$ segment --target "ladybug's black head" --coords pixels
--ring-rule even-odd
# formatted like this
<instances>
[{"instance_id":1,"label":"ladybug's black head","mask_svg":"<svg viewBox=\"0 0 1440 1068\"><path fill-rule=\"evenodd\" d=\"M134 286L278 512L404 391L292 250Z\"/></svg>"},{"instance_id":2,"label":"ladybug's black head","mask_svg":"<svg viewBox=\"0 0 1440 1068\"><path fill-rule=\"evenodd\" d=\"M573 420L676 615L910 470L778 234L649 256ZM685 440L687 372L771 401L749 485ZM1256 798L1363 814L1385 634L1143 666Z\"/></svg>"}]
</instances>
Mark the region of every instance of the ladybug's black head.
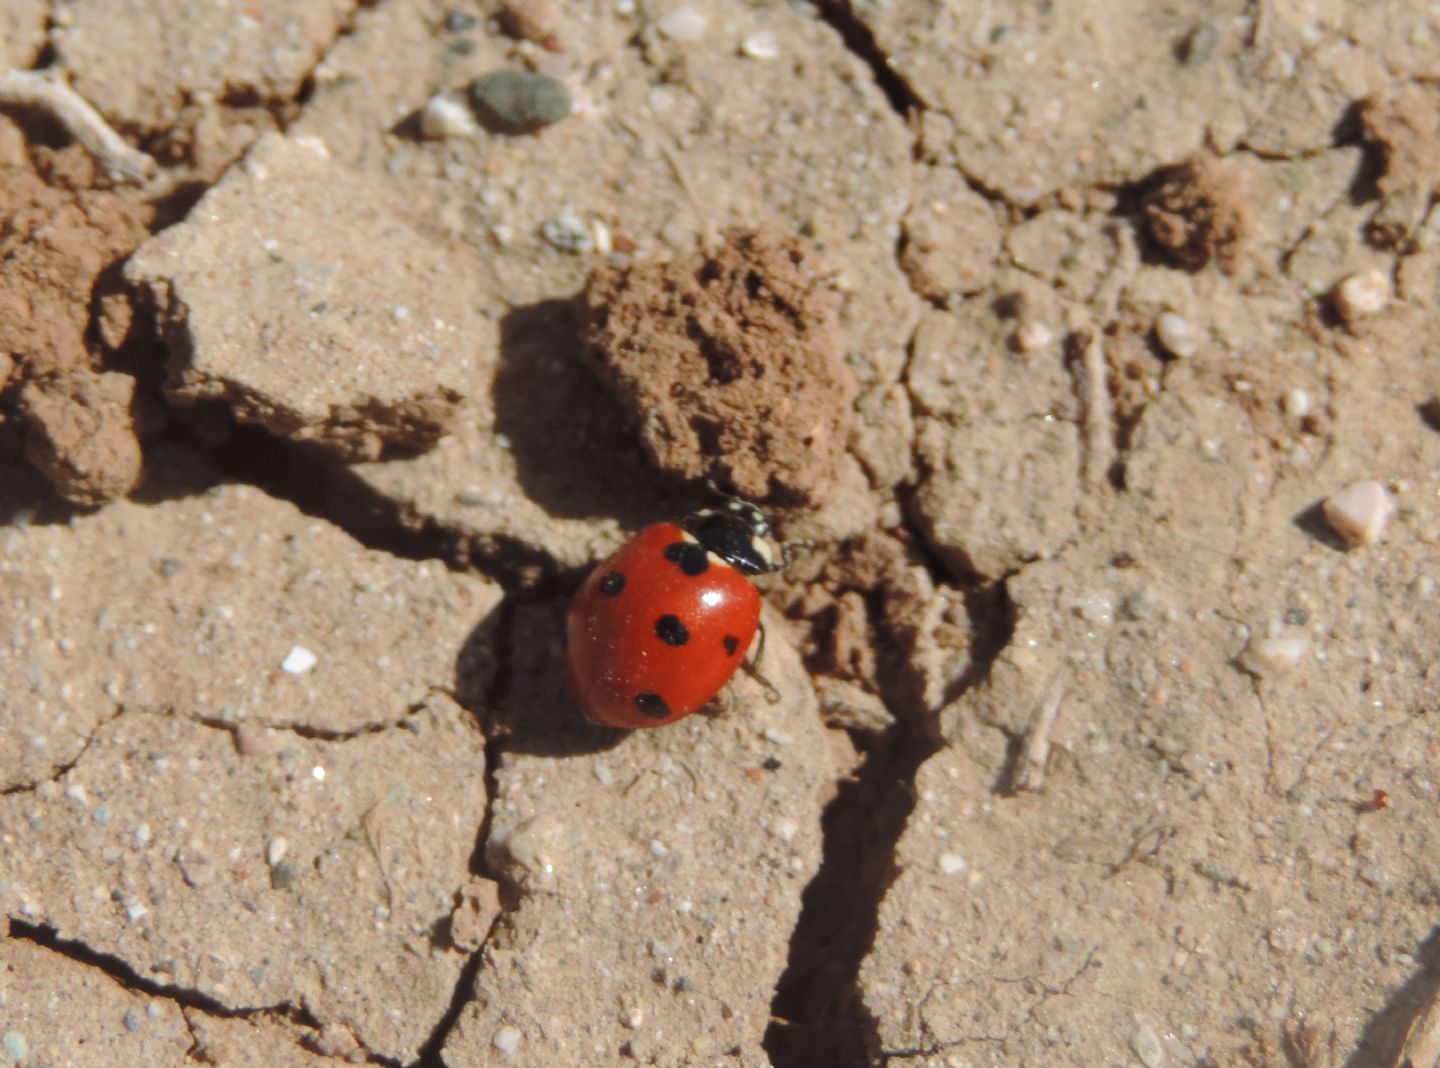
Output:
<instances>
[{"instance_id":1,"label":"ladybug's black head","mask_svg":"<svg viewBox=\"0 0 1440 1068\"><path fill-rule=\"evenodd\" d=\"M731 499L721 508L696 512L682 521L682 526L696 538L702 546L744 574L758 574L778 570L783 564L770 537L770 523L758 506L740 499Z\"/></svg>"}]
</instances>

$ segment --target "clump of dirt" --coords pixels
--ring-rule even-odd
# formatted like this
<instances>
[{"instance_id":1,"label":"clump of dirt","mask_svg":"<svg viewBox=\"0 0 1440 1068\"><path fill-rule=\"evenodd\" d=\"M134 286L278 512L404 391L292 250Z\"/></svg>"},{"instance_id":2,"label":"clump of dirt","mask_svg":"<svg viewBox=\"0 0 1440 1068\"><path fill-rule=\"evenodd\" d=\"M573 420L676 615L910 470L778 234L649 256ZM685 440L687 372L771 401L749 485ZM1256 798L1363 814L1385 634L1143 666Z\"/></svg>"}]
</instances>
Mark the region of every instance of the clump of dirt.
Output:
<instances>
[{"instance_id":1,"label":"clump of dirt","mask_svg":"<svg viewBox=\"0 0 1440 1068\"><path fill-rule=\"evenodd\" d=\"M474 385L474 350L490 336L459 285L441 291L426 274L403 271L403 264L430 263L449 278L464 279L466 267L411 227L399 223L400 207L387 202L382 184L335 164L322 141L267 135L202 201L192 217L149 240L126 264L125 276L152 306L170 353L166 391L178 405L219 398L241 422L259 423L274 434L321 445L350 461L428 450L458 421L461 403ZM353 215L357 202L385 206L362 218ZM208 266L219 259L228 265L225 273ZM237 292L234 276L247 281Z\"/></svg>"},{"instance_id":2,"label":"clump of dirt","mask_svg":"<svg viewBox=\"0 0 1440 1068\"><path fill-rule=\"evenodd\" d=\"M817 507L830 499L846 438L856 385L843 360L835 294L828 288L816 252L802 239L769 231L734 231L716 251L676 261L604 267L592 273L581 299L582 330L586 346L619 401L639 423L642 442L657 465L686 479L710 478L751 499L785 507Z\"/></svg>"},{"instance_id":3,"label":"clump of dirt","mask_svg":"<svg viewBox=\"0 0 1440 1068\"><path fill-rule=\"evenodd\" d=\"M93 508L128 494L140 480L143 459L131 412L135 391L135 379L120 373L96 373L79 367L63 375L32 380L21 391L20 408L27 425L26 454L31 463L43 473L61 495L75 504Z\"/></svg>"},{"instance_id":4,"label":"clump of dirt","mask_svg":"<svg viewBox=\"0 0 1440 1068\"><path fill-rule=\"evenodd\" d=\"M126 256L148 232L154 213L139 191L128 189L70 189L53 187L27 166L0 166L0 202L16 206L0 224L0 348L11 364L5 395L0 396L0 411L22 409L27 428L27 456L50 478L59 492L74 502L91 507L129 492L139 475L139 448L130 409L135 385L101 373L101 357L88 333L92 299L113 265Z\"/></svg>"},{"instance_id":5,"label":"clump of dirt","mask_svg":"<svg viewBox=\"0 0 1440 1068\"><path fill-rule=\"evenodd\" d=\"M1440 95L1429 87L1410 86L1393 93L1374 94L1360 103L1360 118L1363 139L1378 150L1380 171L1376 184L1383 203L1370 224L1370 239L1383 246L1399 246L1422 222L1434 196L1440 174Z\"/></svg>"},{"instance_id":6,"label":"clump of dirt","mask_svg":"<svg viewBox=\"0 0 1440 1068\"><path fill-rule=\"evenodd\" d=\"M1167 256L1183 267L1195 271L1213 262L1228 275L1236 272L1241 265L1243 248L1252 226L1251 212L1238 174L1214 157L1198 155L1159 174L1156 184L1143 198L1143 209L1150 235Z\"/></svg>"}]
</instances>

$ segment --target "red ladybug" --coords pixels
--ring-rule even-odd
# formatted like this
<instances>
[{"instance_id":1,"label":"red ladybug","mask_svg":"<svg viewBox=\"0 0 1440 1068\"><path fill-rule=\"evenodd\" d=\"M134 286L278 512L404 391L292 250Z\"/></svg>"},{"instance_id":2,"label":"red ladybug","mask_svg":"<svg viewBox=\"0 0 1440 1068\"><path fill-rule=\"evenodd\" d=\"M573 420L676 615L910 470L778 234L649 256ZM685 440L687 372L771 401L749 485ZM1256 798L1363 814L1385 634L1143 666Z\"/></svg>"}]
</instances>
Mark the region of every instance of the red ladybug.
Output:
<instances>
[{"instance_id":1,"label":"red ladybug","mask_svg":"<svg viewBox=\"0 0 1440 1068\"><path fill-rule=\"evenodd\" d=\"M691 714L711 700L741 664L758 628L761 597L746 576L777 570L780 566L769 537L770 525L758 506L733 499L722 509L701 511L676 524L666 522L647 526L593 571L575 597L567 619L566 671L569 685L587 719L603 726L630 728L661 726Z\"/></svg>"}]
</instances>

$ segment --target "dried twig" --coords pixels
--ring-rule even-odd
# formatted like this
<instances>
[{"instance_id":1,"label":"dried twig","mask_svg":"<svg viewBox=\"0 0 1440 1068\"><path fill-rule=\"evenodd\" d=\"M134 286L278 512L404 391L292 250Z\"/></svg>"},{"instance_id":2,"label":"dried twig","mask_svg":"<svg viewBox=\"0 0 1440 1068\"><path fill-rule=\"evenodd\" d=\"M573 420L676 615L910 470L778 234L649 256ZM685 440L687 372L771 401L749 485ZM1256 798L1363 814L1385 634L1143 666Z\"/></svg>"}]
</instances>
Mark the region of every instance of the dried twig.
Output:
<instances>
[{"instance_id":1,"label":"dried twig","mask_svg":"<svg viewBox=\"0 0 1440 1068\"><path fill-rule=\"evenodd\" d=\"M1114 453L1113 423L1105 357L1098 329L1087 323L1075 327L1068 341L1071 363L1082 408L1082 479L1087 489L1096 490L1107 477Z\"/></svg>"},{"instance_id":2,"label":"dried twig","mask_svg":"<svg viewBox=\"0 0 1440 1068\"><path fill-rule=\"evenodd\" d=\"M24 107L40 109L60 123L72 137L94 155L107 174L114 180L140 183L154 177L159 167L152 157L130 146L107 124L100 114L60 77L48 71L10 71L0 71L0 107Z\"/></svg>"},{"instance_id":3,"label":"dried twig","mask_svg":"<svg viewBox=\"0 0 1440 1068\"><path fill-rule=\"evenodd\" d=\"M1051 749L1050 734L1066 695L1064 685L1057 679L1045 701L1036 713L1027 732L1023 757L1015 772L1013 786L1014 791L1039 791L1043 786Z\"/></svg>"}]
</instances>

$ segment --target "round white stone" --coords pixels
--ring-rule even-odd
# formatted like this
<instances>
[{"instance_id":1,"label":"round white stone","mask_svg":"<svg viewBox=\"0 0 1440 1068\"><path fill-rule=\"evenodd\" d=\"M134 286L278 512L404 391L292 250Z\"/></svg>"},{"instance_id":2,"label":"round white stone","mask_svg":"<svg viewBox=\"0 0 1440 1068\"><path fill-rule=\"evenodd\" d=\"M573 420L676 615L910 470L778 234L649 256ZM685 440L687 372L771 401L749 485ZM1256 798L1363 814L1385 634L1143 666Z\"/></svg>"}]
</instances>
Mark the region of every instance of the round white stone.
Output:
<instances>
[{"instance_id":1,"label":"round white stone","mask_svg":"<svg viewBox=\"0 0 1440 1068\"><path fill-rule=\"evenodd\" d=\"M1162 348L1171 355L1178 358L1188 358L1195 355L1199 347L1199 335L1195 326L1187 319L1176 313L1167 311L1158 317L1155 325L1156 337Z\"/></svg>"},{"instance_id":2,"label":"round white stone","mask_svg":"<svg viewBox=\"0 0 1440 1068\"><path fill-rule=\"evenodd\" d=\"M1392 298L1393 290L1391 278L1379 269L1371 269L1350 275L1340 282L1335 291L1336 308L1345 322L1351 324L1357 320L1377 313L1386 307Z\"/></svg>"}]
</instances>

